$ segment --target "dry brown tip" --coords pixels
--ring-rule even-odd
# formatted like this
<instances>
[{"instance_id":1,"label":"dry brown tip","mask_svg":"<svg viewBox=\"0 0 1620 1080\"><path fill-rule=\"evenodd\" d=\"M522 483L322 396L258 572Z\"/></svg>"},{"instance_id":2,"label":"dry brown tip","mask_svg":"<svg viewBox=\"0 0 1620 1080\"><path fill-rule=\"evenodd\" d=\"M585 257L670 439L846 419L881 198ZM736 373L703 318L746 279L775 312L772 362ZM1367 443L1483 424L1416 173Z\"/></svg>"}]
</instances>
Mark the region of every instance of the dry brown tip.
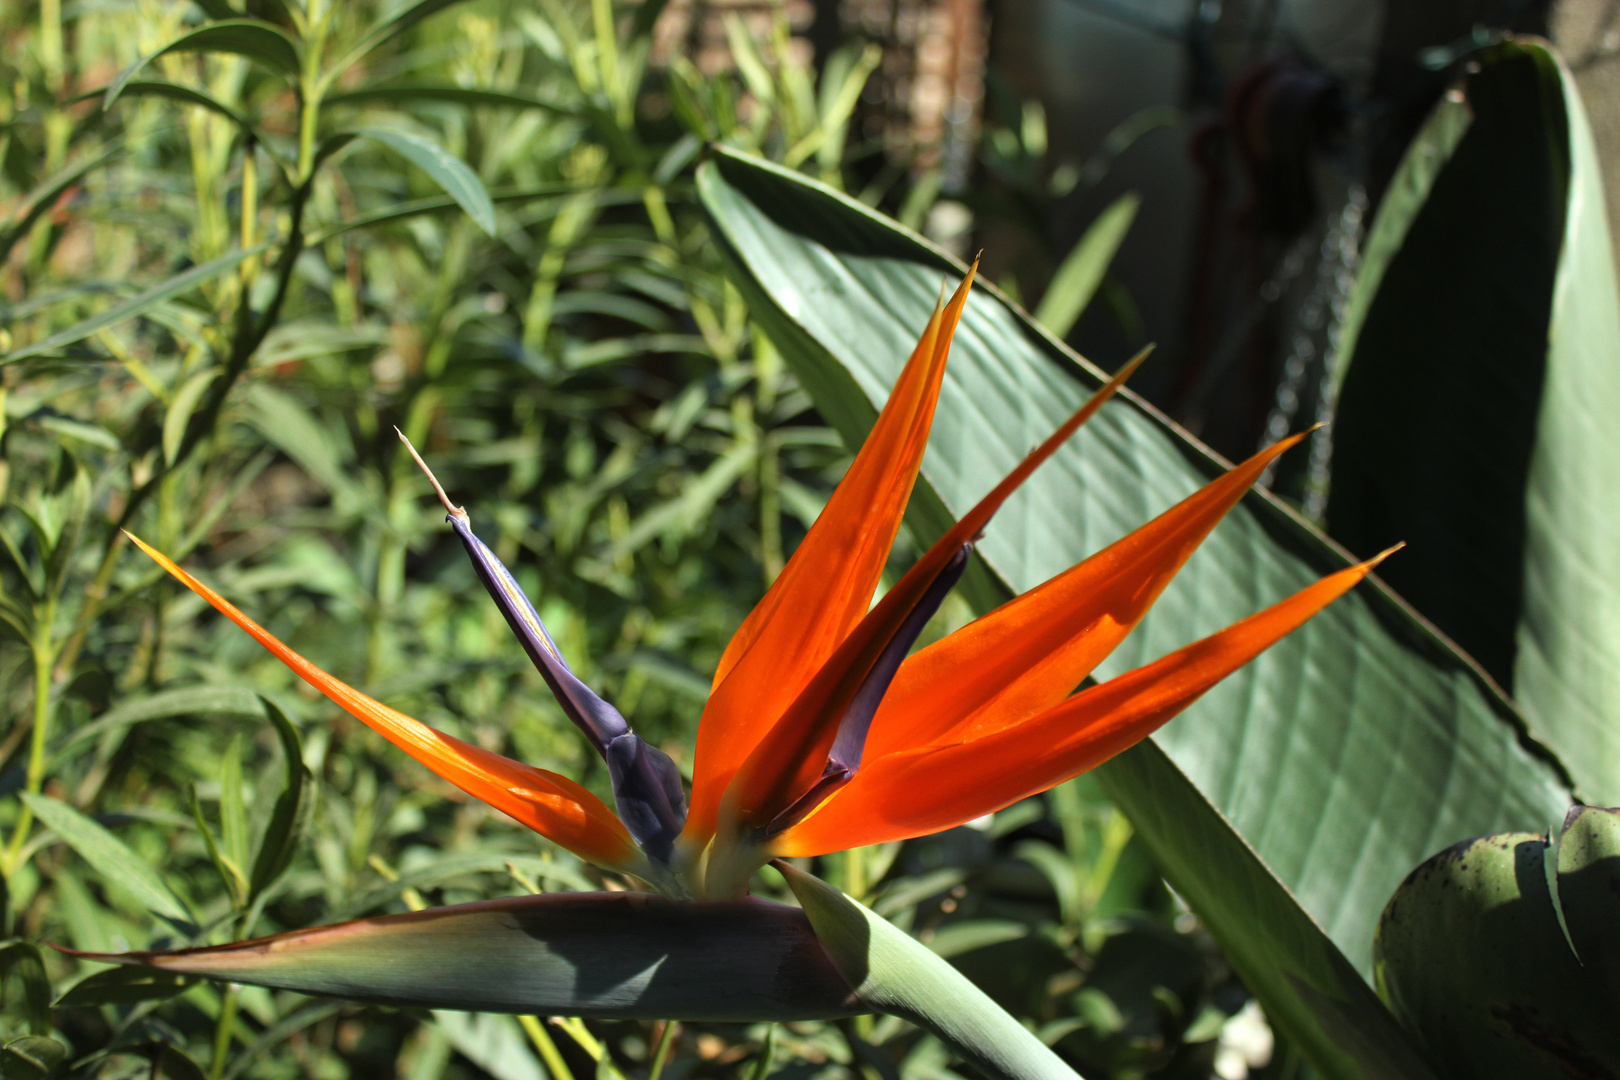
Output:
<instances>
[{"instance_id":1,"label":"dry brown tip","mask_svg":"<svg viewBox=\"0 0 1620 1080\"><path fill-rule=\"evenodd\" d=\"M1396 543L1383 551L1365 561L1362 565L1369 570L1374 568L1391 555L1406 546L1406 541L1401 541Z\"/></svg>"},{"instance_id":2,"label":"dry brown tip","mask_svg":"<svg viewBox=\"0 0 1620 1080\"><path fill-rule=\"evenodd\" d=\"M408 438L396 425L394 429L416 463L427 477L446 510L451 515L463 521L467 520L468 516L464 508L456 506L450 501L446 493L434 475Z\"/></svg>"}]
</instances>

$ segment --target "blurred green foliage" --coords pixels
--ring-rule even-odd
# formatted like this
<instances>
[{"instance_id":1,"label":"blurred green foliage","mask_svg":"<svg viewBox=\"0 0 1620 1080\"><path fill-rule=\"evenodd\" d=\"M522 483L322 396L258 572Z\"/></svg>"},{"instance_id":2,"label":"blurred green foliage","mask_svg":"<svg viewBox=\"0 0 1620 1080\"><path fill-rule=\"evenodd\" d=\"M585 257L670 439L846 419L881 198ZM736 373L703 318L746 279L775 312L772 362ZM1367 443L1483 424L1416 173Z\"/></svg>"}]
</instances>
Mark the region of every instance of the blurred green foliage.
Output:
<instances>
[{"instance_id":1,"label":"blurred green foliage","mask_svg":"<svg viewBox=\"0 0 1620 1080\"><path fill-rule=\"evenodd\" d=\"M506 3L134 2L68 5L42 0L0 13L0 212L0 364L4 364L0 596L0 861L5 893L0 909L0 1076L297 1077L777 1076L928 1080L956 1075L944 1047L895 1019L755 1028L604 1024L363 1008L280 993L93 970L36 942L100 951L223 941L374 913L520 892L620 887L427 774L314 693L126 545L125 527L195 569L266 627L324 668L438 728L604 789L605 773L510 641L390 428L408 433L528 591L575 668L684 765L719 651L818 512L847 458L719 271L689 180L705 140L728 140L843 186L850 117L877 50L850 43L816 72L794 61L781 11L764 37L727 22L736 73L706 77L684 58L648 66L657 2L614 12L605 0ZM827 859L819 871L949 957L1092 1077L1210 1076L1222 1028L1247 1000L1211 943L1165 888L1117 811L1081 780L967 830ZM966 620L966 606L946 605L938 631Z\"/></svg>"}]
</instances>

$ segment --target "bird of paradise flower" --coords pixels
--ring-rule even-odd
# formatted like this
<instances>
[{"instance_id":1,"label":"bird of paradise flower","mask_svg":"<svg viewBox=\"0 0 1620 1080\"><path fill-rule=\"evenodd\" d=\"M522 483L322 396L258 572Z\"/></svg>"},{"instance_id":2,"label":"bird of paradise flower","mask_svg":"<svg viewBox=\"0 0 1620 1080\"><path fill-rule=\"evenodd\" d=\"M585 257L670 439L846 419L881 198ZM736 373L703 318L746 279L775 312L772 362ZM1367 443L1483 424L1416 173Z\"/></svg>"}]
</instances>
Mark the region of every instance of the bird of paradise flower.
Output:
<instances>
[{"instance_id":1,"label":"bird of paradise flower","mask_svg":"<svg viewBox=\"0 0 1620 1080\"><path fill-rule=\"evenodd\" d=\"M921 463L953 335L973 280L972 269L947 303L942 297L855 461L786 567L723 651L698 731L689 796L672 759L637 736L623 716L575 676L517 583L422 464L481 580L561 705L609 766L615 808L567 777L523 764L434 730L337 680L288 648L213 590L136 537L134 543L323 694L440 776L598 867L632 876L682 905L618 897L612 918L700 920L719 902L745 897L754 872L778 856L810 856L933 833L974 820L1089 770L1148 736L1214 685L1361 581L1383 556L1334 573L1269 608L1143 667L1073 693L1131 631L1200 543L1295 436L1267 448L1111 546L911 656L922 628L960 578L978 539L1003 501L1120 387L1142 357L1133 359L928 550L874 606L872 600ZM268 957L280 946L272 939L220 949L124 955L123 959L272 985L305 985L243 968L242 955ZM369 960L315 988L373 1000L409 1000L409 994L374 988ZM765 1018L854 1007L834 987ZM352 931L338 927L281 936L287 948L341 944ZM424 914L391 917L387 932L432 937ZM494 989L465 1007L498 1008L507 1000ZM813 983L827 973L813 964L798 974ZM499 901L471 910L513 912Z\"/></svg>"},{"instance_id":2,"label":"bird of paradise flower","mask_svg":"<svg viewBox=\"0 0 1620 1080\"><path fill-rule=\"evenodd\" d=\"M1071 696L1071 692L1129 633L1209 531L1296 436L1265 449L1151 522L1065 572L908 658L909 649L965 568L974 543L1004 500L1121 386L1143 357L1128 364L929 549L875 606L869 607L920 465L953 334L972 282L971 272L948 302L938 306L853 465L775 583L732 638L720 661L698 731L689 805L674 762L636 735L621 714L576 678L512 575L472 531L469 516L432 480L479 576L563 708L607 762L618 812L569 778L523 764L438 732L355 690L296 654L225 599L137 537L137 546L324 694L440 776L595 865L634 876L678 898L742 896L754 871L779 855L808 856L937 832L975 819L1085 772L1147 736L1207 690L1361 580L1379 558L1331 575L1272 607L1163 659Z\"/></svg>"}]
</instances>

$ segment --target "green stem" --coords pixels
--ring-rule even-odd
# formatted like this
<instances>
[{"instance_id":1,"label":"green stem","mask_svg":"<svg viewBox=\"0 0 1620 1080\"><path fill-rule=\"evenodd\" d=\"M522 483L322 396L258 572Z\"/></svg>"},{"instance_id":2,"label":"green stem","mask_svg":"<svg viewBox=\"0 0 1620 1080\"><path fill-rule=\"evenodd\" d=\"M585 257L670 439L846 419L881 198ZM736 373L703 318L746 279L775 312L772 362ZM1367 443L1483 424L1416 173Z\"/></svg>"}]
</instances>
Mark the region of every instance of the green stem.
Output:
<instances>
[{"instance_id":1,"label":"green stem","mask_svg":"<svg viewBox=\"0 0 1620 1080\"><path fill-rule=\"evenodd\" d=\"M222 1000L222 1005L215 1035L212 1057L209 1072L209 1080L222 1080L231 1041L233 1036L240 989L235 983L226 985Z\"/></svg>"},{"instance_id":2,"label":"green stem","mask_svg":"<svg viewBox=\"0 0 1620 1080\"><path fill-rule=\"evenodd\" d=\"M672 1047L677 1026L676 1021L666 1020L663 1024L650 1065L647 1080L659 1080L666 1063Z\"/></svg>"},{"instance_id":3,"label":"green stem","mask_svg":"<svg viewBox=\"0 0 1620 1080\"><path fill-rule=\"evenodd\" d=\"M554 1080L574 1080L573 1074L539 1018L532 1016L520 1016L519 1021L540 1054ZM656 1080L656 1072L648 1080Z\"/></svg>"},{"instance_id":4,"label":"green stem","mask_svg":"<svg viewBox=\"0 0 1620 1080\"><path fill-rule=\"evenodd\" d=\"M47 740L49 735L52 674L55 655L51 632L56 613L56 599L52 597L36 610L35 640L31 644L34 662L35 694L29 756L25 780L25 791L35 795L42 790L46 767ZM19 866L32 824L32 812L25 802L19 814L4 861L4 875L9 878Z\"/></svg>"}]
</instances>

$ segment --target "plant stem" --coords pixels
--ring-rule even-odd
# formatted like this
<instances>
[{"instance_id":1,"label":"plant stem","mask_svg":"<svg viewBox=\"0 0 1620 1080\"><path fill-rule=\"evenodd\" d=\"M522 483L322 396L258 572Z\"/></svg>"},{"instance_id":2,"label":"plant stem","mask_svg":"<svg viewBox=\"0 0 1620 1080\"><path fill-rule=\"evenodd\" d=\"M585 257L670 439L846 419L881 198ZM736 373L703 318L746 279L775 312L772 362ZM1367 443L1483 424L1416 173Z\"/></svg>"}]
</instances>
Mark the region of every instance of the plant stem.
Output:
<instances>
[{"instance_id":1,"label":"plant stem","mask_svg":"<svg viewBox=\"0 0 1620 1080\"><path fill-rule=\"evenodd\" d=\"M573 1074L539 1018L525 1015L518 1018L521 1024L538 1051L551 1074L553 1080L574 1080ZM648 1079L655 1080L656 1074Z\"/></svg>"},{"instance_id":2,"label":"plant stem","mask_svg":"<svg viewBox=\"0 0 1620 1080\"><path fill-rule=\"evenodd\" d=\"M672 1047L677 1026L676 1021L666 1020L663 1024L650 1065L647 1080L659 1080L668 1058L669 1053Z\"/></svg>"},{"instance_id":3,"label":"plant stem","mask_svg":"<svg viewBox=\"0 0 1620 1080\"><path fill-rule=\"evenodd\" d=\"M212 1057L209 1072L209 1080L220 1080L223 1074L234 1029L240 989L236 983L226 985L222 999L221 1012L217 1023Z\"/></svg>"}]
</instances>

